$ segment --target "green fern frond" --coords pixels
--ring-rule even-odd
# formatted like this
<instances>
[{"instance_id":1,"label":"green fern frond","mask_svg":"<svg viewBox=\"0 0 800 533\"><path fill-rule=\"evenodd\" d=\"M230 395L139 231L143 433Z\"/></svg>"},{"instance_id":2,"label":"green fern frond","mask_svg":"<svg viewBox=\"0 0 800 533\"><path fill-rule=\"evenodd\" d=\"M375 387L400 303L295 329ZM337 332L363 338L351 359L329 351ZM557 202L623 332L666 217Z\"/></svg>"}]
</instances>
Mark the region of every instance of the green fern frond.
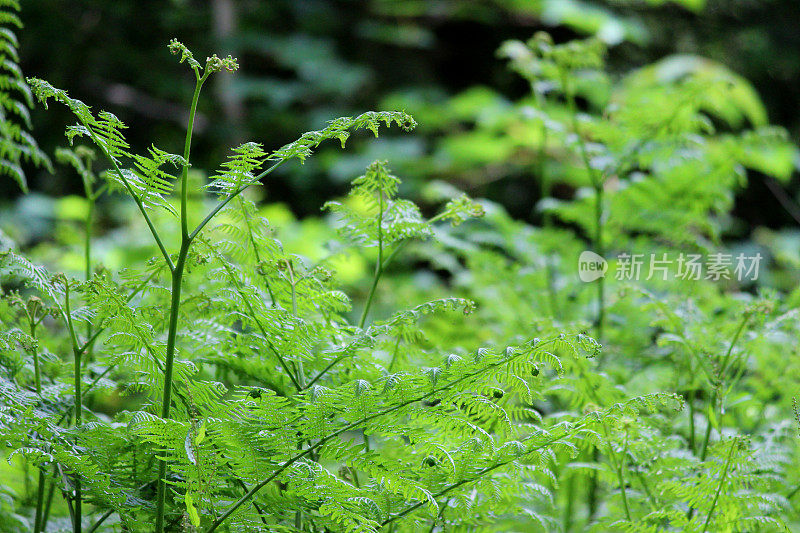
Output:
<instances>
[{"instance_id":1,"label":"green fern frond","mask_svg":"<svg viewBox=\"0 0 800 533\"><path fill-rule=\"evenodd\" d=\"M9 1L0 5L0 59L0 173L11 177L27 193L27 180L21 162L27 162L52 172L52 165L49 158L40 148L28 131L32 128L29 111L33 104L31 91L18 64L19 59L17 49L19 45L15 32L23 26L18 14L20 7L19 2Z\"/></svg>"}]
</instances>

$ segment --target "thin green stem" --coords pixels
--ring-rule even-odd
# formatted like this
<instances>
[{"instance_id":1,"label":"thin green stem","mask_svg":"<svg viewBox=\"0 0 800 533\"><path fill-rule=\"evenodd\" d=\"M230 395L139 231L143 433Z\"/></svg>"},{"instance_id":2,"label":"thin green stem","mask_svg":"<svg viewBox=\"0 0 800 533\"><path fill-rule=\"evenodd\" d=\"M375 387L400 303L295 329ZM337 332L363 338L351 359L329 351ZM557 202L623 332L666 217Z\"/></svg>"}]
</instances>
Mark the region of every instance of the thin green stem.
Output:
<instances>
[{"instance_id":1,"label":"thin green stem","mask_svg":"<svg viewBox=\"0 0 800 533\"><path fill-rule=\"evenodd\" d=\"M76 428L80 427L82 420L81 368L81 354L72 318L70 302L70 287L69 281L64 277L65 295L65 307L64 311L71 339L74 358L74 364L75 424ZM82 524L81 521L82 501L80 477L76 474L75 479L74 514L73 529L74 533L81 533Z\"/></svg>"},{"instance_id":2,"label":"thin green stem","mask_svg":"<svg viewBox=\"0 0 800 533\"><path fill-rule=\"evenodd\" d=\"M712 430L711 416L707 416L707 423L703 443L701 449L700 460L703 461L706 459ZM711 414L712 406L713 405L709 405L709 415ZM716 400L711 400L714 402Z\"/></svg>"},{"instance_id":3,"label":"thin green stem","mask_svg":"<svg viewBox=\"0 0 800 533\"><path fill-rule=\"evenodd\" d=\"M728 367L734 347L738 341L751 315L751 312L745 312L735 333L730 343L727 351L720 366L719 375L721 379Z\"/></svg>"},{"instance_id":4,"label":"thin green stem","mask_svg":"<svg viewBox=\"0 0 800 533\"><path fill-rule=\"evenodd\" d=\"M739 339L745 327L751 316L751 312L745 312L737 328L720 365L720 369L718 375L720 382L720 387L732 355L733 350ZM724 397L720 397L719 393L715 392L711 396L711 401L708 407L709 412L708 423L702 448L701 460L705 460L711 433L711 415L719 402L720 415L719 419L721 424L722 412L722 406L724 402Z\"/></svg>"},{"instance_id":5,"label":"thin green stem","mask_svg":"<svg viewBox=\"0 0 800 533\"><path fill-rule=\"evenodd\" d=\"M41 396L41 376L39 355L36 343L37 338L36 333L36 326L35 317L29 317L29 325L30 335L34 341L33 352L35 388L37 395Z\"/></svg>"},{"instance_id":6,"label":"thin green stem","mask_svg":"<svg viewBox=\"0 0 800 533\"><path fill-rule=\"evenodd\" d=\"M48 520L52 502L55 492L56 485L54 480L49 485L47 498L46 499L41 522L41 531L46 531L47 525ZM54 471L55 474L55 468Z\"/></svg>"},{"instance_id":7,"label":"thin green stem","mask_svg":"<svg viewBox=\"0 0 800 533\"><path fill-rule=\"evenodd\" d=\"M180 308L180 300L184 268L189 246L189 242L184 240L181 247L175 268L172 272L172 279L171 302L168 331L164 371L164 386L162 400L161 418L169 420L171 403L173 366L177 333L177 326ZM164 533L164 521L166 486L165 478L166 474L166 458L161 458L159 462L159 472L157 486L156 519L156 533Z\"/></svg>"},{"instance_id":8,"label":"thin green stem","mask_svg":"<svg viewBox=\"0 0 800 533\"><path fill-rule=\"evenodd\" d=\"M306 388L312 385L326 374L332 368L341 361L353 355L353 353L347 353L335 359L330 363L316 376L306 385ZM404 247L409 242L409 238L397 244L393 251L384 259L381 265L381 271L384 271L386 268ZM439 219L441 215L438 215L429 220L429 223L433 223Z\"/></svg>"},{"instance_id":9,"label":"thin green stem","mask_svg":"<svg viewBox=\"0 0 800 533\"><path fill-rule=\"evenodd\" d=\"M101 526L103 522L107 519L113 514L114 510L110 509L101 516L87 531L87 533L93 533Z\"/></svg>"},{"instance_id":10,"label":"thin green stem","mask_svg":"<svg viewBox=\"0 0 800 533\"><path fill-rule=\"evenodd\" d=\"M310 387L313 385L321 378L334 366L339 362L348 357L354 355L351 353L347 353L340 356L335 359L330 363L313 378L306 386L306 388Z\"/></svg>"},{"instance_id":11,"label":"thin green stem","mask_svg":"<svg viewBox=\"0 0 800 533\"><path fill-rule=\"evenodd\" d=\"M74 507L72 499L70 498L70 494L66 491L69 486L66 475L63 471L62 467L57 464L56 468L62 479L65 488L60 488L61 494L67 505L70 517L70 521L74 524L76 524L76 516ZM79 525L80 521L77 522Z\"/></svg>"},{"instance_id":12,"label":"thin green stem","mask_svg":"<svg viewBox=\"0 0 800 533\"><path fill-rule=\"evenodd\" d=\"M433 533L436 527L437 522L441 519L443 519L443 515L447 505L450 499L446 499L440 504L436 504L439 505L439 511L434 519L433 519L428 533Z\"/></svg>"},{"instance_id":13,"label":"thin green stem","mask_svg":"<svg viewBox=\"0 0 800 533\"><path fill-rule=\"evenodd\" d=\"M292 315L297 319L298 315L296 281L294 274L293 266L291 261L286 261L286 266L289 277L291 292ZM305 381L303 365L301 360L298 360L294 366L296 375L298 379L298 390L305 389ZM302 532L303 526L303 512L302 508L298 508L295 513L295 529ZM301 449L304 446L302 438L297 444L297 449ZM353 470L354 478L358 487L357 471Z\"/></svg>"},{"instance_id":14,"label":"thin green stem","mask_svg":"<svg viewBox=\"0 0 800 533\"><path fill-rule=\"evenodd\" d=\"M198 78L193 95L190 109L186 135L185 139L183 155L184 162L181 173L181 230L182 240L186 241L189 235L188 228L188 175L193 129L196 112L200 94L203 85L211 72L207 70L202 76Z\"/></svg>"},{"instance_id":15,"label":"thin green stem","mask_svg":"<svg viewBox=\"0 0 800 533\"><path fill-rule=\"evenodd\" d=\"M89 206L84 228L85 230L84 252L85 272L85 280L88 281L91 277L91 230L94 207L94 201L90 197L89 202Z\"/></svg>"},{"instance_id":16,"label":"thin green stem","mask_svg":"<svg viewBox=\"0 0 800 533\"><path fill-rule=\"evenodd\" d=\"M184 160L180 178L181 186L181 209L180 214L181 244L177 260L172 271L171 301L164 369L164 388L162 398L161 419L170 419L171 397L173 384L172 377L177 335L177 326L179 317L181 292L186 259L191 244L191 240L188 230L188 172L194 121L200 94L203 84L211 72L207 70L202 76L198 76L191 104L183 155ZM166 496L166 457L159 459L159 472L157 484L156 517L155 527L156 533L163 533L164 529L165 500Z\"/></svg>"},{"instance_id":17,"label":"thin green stem","mask_svg":"<svg viewBox=\"0 0 800 533\"><path fill-rule=\"evenodd\" d=\"M602 257L605 254L602 236L603 230L603 187L601 183L600 185L595 186L595 221L596 231L593 246L597 254ZM597 300L598 310L596 332L598 340L602 339L603 335L605 318L605 289L604 276L600 276L597 281Z\"/></svg>"},{"instance_id":18,"label":"thin green stem","mask_svg":"<svg viewBox=\"0 0 800 533\"><path fill-rule=\"evenodd\" d=\"M296 285L299 281L295 279L292 262L287 260L287 269L290 279L292 313L295 318L299 317L298 313ZM297 360L297 364L295 366L296 384L299 391L305 389L305 378L303 364L301 360ZM277 355L277 350L273 350Z\"/></svg>"},{"instance_id":19,"label":"thin green stem","mask_svg":"<svg viewBox=\"0 0 800 533\"><path fill-rule=\"evenodd\" d=\"M612 465L618 478L623 505L626 517L628 521L632 521L627 498L627 492L625 486L625 481L622 462L618 457L612 446L608 429L604 420L601 420L601 427L605 436L610 460L612 461Z\"/></svg>"},{"instance_id":20,"label":"thin green stem","mask_svg":"<svg viewBox=\"0 0 800 533\"><path fill-rule=\"evenodd\" d=\"M706 377L710 381L714 381L711 372L708 368L704 358L700 355L695 347L686 336L681 327L681 323L676 319L668 306L660 298L654 298L650 293L645 293L645 296L660 309L664 317L668 319L673 329L672 333L677 336L688 351L690 356L696 361Z\"/></svg>"},{"instance_id":21,"label":"thin green stem","mask_svg":"<svg viewBox=\"0 0 800 533\"><path fill-rule=\"evenodd\" d=\"M587 492L587 505L589 510L587 523L591 523L597 511L598 504L599 484L597 473L594 472L589 475L589 484ZM604 403L598 395L592 382L587 378L583 360L573 357L578 369L578 375L581 380L585 380L588 386L587 391L591 399L598 405L602 406ZM593 447L591 461L599 462L599 451L597 447Z\"/></svg>"},{"instance_id":22,"label":"thin green stem","mask_svg":"<svg viewBox=\"0 0 800 533\"><path fill-rule=\"evenodd\" d=\"M656 499L653 495L648 485L644 476L639 470L634 471L637 478L642 486L644 492L647 497L650 504L652 510L656 510L658 507L658 503Z\"/></svg>"},{"instance_id":23,"label":"thin green stem","mask_svg":"<svg viewBox=\"0 0 800 533\"><path fill-rule=\"evenodd\" d=\"M707 532L709 526L722 489L725 483L730 467L735 449L738 444L738 440L734 438L731 445L720 481L717 488L703 528L702 533Z\"/></svg>"},{"instance_id":24,"label":"thin green stem","mask_svg":"<svg viewBox=\"0 0 800 533\"><path fill-rule=\"evenodd\" d=\"M537 172L540 182L540 195L542 199L549 198L552 192L552 184L547 175L546 168L546 151L549 131L545 121L541 119L541 126L540 130L541 140L538 147L537 160ZM545 257L546 281L546 287L548 295L551 314L556 319L559 314L556 290L554 282L554 268L551 262L550 253ZM544 95L532 84L532 90L540 112L544 115L545 100ZM550 228L552 225L552 217L549 210L545 210L542 217L542 228Z\"/></svg>"},{"instance_id":25,"label":"thin green stem","mask_svg":"<svg viewBox=\"0 0 800 533\"><path fill-rule=\"evenodd\" d=\"M34 529L34 533L39 533L42 531L43 511L46 480L46 476L43 470L40 468L38 476L37 501L35 514Z\"/></svg>"},{"instance_id":26,"label":"thin green stem","mask_svg":"<svg viewBox=\"0 0 800 533\"><path fill-rule=\"evenodd\" d=\"M696 452L696 443L695 414L695 407L696 391L693 387L687 395L688 412L689 420L689 445L692 452L694 455Z\"/></svg>"},{"instance_id":27,"label":"thin green stem","mask_svg":"<svg viewBox=\"0 0 800 533\"><path fill-rule=\"evenodd\" d=\"M711 417L711 412L713 408L713 404L716 400L712 398L712 403L708 407L709 412L707 416L707 423L703 441L700 454L700 460L701 462L705 461L707 456L712 428ZM695 507L690 507L687 513L687 518L690 519L692 518L695 512Z\"/></svg>"},{"instance_id":28,"label":"thin green stem","mask_svg":"<svg viewBox=\"0 0 800 533\"><path fill-rule=\"evenodd\" d=\"M40 533L42 526L44 498L44 494L46 481L44 470L39 468L36 507L34 525L34 533ZM41 377L39 356L38 351L36 332L36 325L35 316L28 315L29 321L30 335L34 341L33 353L35 376L35 386L37 395L41 398Z\"/></svg>"},{"instance_id":29,"label":"thin green stem","mask_svg":"<svg viewBox=\"0 0 800 533\"><path fill-rule=\"evenodd\" d=\"M594 252L601 256L605 255L602 236L603 230L603 177L591 164L586 143L580 131L578 124L578 114L574 90L567 77L566 72L561 72L562 86L570 112L571 123L573 132L576 136L582 161L586 169L591 184L595 191L594 213L595 231L593 238L593 243ZM596 330L598 339L602 337L603 332L605 309L604 279L602 275L598 280L597 301L598 305Z\"/></svg>"},{"instance_id":30,"label":"thin green stem","mask_svg":"<svg viewBox=\"0 0 800 533\"><path fill-rule=\"evenodd\" d=\"M90 180L84 174L83 181L85 194L88 204L87 214L84 223L84 256L85 282L91 280L92 260L92 226L97 195L93 192ZM93 323L89 320L86 326L86 339L92 338ZM92 361L93 356L91 344L86 353L88 361Z\"/></svg>"},{"instance_id":31,"label":"thin green stem","mask_svg":"<svg viewBox=\"0 0 800 533\"><path fill-rule=\"evenodd\" d=\"M571 472L567 474L567 479L565 483L565 491L567 502L564 512L563 521L563 529L565 533L570 533L572 529L572 525L574 510L574 476Z\"/></svg>"},{"instance_id":32,"label":"thin green stem","mask_svg":"<svg viewBox=\"0 0 800 533\"><path fill-rule=\"evenodd\" d=\"M392 373L399 351L399 347L401 343L402 339L402 335L398 335L398 336L393 353L392 358L387 368L388 372Z\"/></svg>"},{"instance_id":33,"label":"thin green stem","mask_svg":"<svg viewBox=\"0 0 800 533\"><path fill-rule=\"evenodd\" d=\"M372 283L359 323L359 328L363 328L373 300L374 294L383 271L383 237L382 233L383 211L384 200L383 195L383 191L379 189L379 202L377 220L377 227L376 227L378 243L378 257L376 261L375 270Z\"/></svg>"}]
</instances>

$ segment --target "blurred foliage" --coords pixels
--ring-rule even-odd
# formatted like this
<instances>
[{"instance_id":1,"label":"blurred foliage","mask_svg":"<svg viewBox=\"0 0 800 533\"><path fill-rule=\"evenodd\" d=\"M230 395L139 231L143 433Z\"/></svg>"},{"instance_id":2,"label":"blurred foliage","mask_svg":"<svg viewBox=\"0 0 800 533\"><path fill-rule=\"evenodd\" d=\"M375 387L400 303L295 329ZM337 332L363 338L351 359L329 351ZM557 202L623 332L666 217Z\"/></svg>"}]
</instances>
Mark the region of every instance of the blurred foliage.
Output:
<instances>
[{"instance_id":1,"label":"blurred foliage","mask_svg":"<svg viewBox=\"0 0 800 533\"><path fill-rule=\"evenodd\" d=\"M341 192L351 175L377 157L401 161L394 165L407 176L405 191L417 197L420 184L434 177L463 180L463 165L441 158L433 169L413 162L430 151L444 116L459 121L473 105L499 106L524 94L526 88L497 62L493 54L507 38L526 39L538 29L548 28L558 41L591 33L610 46L611 72L651 63L673 53L702 55L750 79L765 101L771 120L796 131L798 117L791 93L800 80L800 56L792 23L797 7L794 1L698 0L663 1L501 0L462 1L310 0L116 1L29 0L22 14L27 27L21 49L22 66L28 74L46 78L76 97L98 101L132 127L131 145L142 149L153 139L166 150L179 146L186 111L178 104L192 93L191 79L169 77L170 60L160 44L177 35L195 50L220 50L238 55L242 69L238 78L216 81L216 98L202 104L197 125L197 168L212 169L226 155L219 147L252 140L274 149L307 130L319 128L328 118L412 100L435 104L435 112L418 117L424 129L414 139L390 137L365 147L362 155L343 155L331 150L291 175L279 171L267 187L271 198L286 202L298 215L316 214L324 196ZM525 168L510 175L472 167L469 178L476 192L506 204L517 217L527 215L514 201L527 194ZM747 220L776 227L790 221L782 209L758 210L752 204L778 205L769 190L758 181L747 190L748 200L736 208ZM487 134L475 145L457 137L448 140L452 153L483 160L506 155L508 150ZM81 191L60 169L56 179L42 173L33 178L33 188L47 194ZM65 115L35 113L40 141L49 153L60 143L55 126ZM484 121L491 120L492 108L486 108Z\"/></svg>"}]
</instances>

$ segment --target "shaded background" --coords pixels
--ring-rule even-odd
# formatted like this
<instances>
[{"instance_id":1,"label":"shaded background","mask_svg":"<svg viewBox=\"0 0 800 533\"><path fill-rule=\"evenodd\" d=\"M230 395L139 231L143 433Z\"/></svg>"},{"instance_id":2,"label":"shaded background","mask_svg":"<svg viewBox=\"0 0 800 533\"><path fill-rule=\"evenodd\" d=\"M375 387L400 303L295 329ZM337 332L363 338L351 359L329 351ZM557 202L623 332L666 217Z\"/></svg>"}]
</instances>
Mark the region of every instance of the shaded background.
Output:
<instances>
[{"instance_id":1,"label":"shaded background","mask_svg":"<svg viewBox=\"0 0 800 533\"><path fill-rule=\"evenodd\" d=\"M252 139L271 149L277 148L307 130L323 127L326 120L371 109L408 108L421 122L416 133L360 144L357 138L346 152L330 146L304 165L293 164L271 177L266 189L268 200L286 202L298 216L318 213L322 202L343 191L373 158L384 157L404 180L406 195L417 196L421 182L443 178L472 193L502 202L518 218L531 219L537 189L525 165L505 165L503 147L477 146L460 151L441 144L445 133L462 127L460 110L514 101L529 88L496 57L496 49L508 38L525 39L543 28L559 42L595 33L610 45L609 62L612 72L625 72L673 53L699 54L723 63L749 79L765 101L772 122L787 127L795 140L800 126L800 31L800 4L795 0L580 1L576 0L268 0L153 1L137 0L28 0L22 5L21 65L26 75L44 78L97 108L111 110L130 126L127 139L139 151L152 142L169 151L180 152L187 106L194 83L191 73L168 53L166 43L174 36L188 45L199 59L214 52L238 56L242 68L234 76L219 76L201 103L193 157L195 167L211 172L225 156L228 147ZM796 176L786 188L755 178L739 196L735 213L749 225L779 228L796 225L791 215L798 191ZM64 109L52 105L50 111L35 110L35 135L46 152L66 143L62 131L72 121ZM82 184L68 169L57 167L55 176L27 168L31 189L47 195L82 194ZM12 199L18 190L8 178L0 178L5 199Z\"/></svg>"}]
</instances>

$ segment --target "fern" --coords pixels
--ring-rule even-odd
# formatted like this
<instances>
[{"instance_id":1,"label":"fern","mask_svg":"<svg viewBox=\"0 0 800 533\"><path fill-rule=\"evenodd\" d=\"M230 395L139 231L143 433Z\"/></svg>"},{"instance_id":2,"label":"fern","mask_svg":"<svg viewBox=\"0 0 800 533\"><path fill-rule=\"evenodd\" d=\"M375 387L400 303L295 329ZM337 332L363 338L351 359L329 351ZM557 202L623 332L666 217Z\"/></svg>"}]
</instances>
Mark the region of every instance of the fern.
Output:
<instances>
[{"instance_id":1,"label":"fern","mask_svg":"<svg viewBox=\"0 0 800 533\"><path fill-rule=\"evenodd\" d=\"M19 44L16 33L23 26L18 16L20 5L15 1L7 1L0 5L0 77L0 173L13 178L25 193L28 189L26 176L22 166L22 162L28 162L38 167L43 167L52 173L52 165L48 156L41 150L30 132L32 128L30 110L33 106L33 96L18 64L19 60L18 51Z\"/></svg>"},{"instance_id":2,"label":"fern","mask_svg":"<svg viewBox=\"0 0 800 533\"><path fill-rule=\"evenodd\" d=\"M547 217L536 227L514 220L497 205L436 184L422 206L401 196L402 185L384 160L370 164L345 197L325 203L325 218L299 222L271 207L258 206L244 193L286 162L306 160L327 139L345 143L352 131L416 125L404 112L373 112L337 119L272 152L255 142L242 143L205 181L190 179L192 125L204 83L213 75L238 69L236 59L211 56L203 64L178 40L168 46L196 77L184 149L178 156L153 145L142 155L132 152L119 118L91 108L42 80L29 80L34 93L45 106L53 99L70 109L79 123L66 129L69 143L86 143L56 153L82 180L88 207L83 222L82 275L43 267L12 246L1 255L0 425L9 472L29 484L29 495L8 484L0 498L0 521L20 531L165 531L665 531L787 530L794 522L790 501L796 494L796 436L787 421L796 411L784 390L796 391L796 370L787 354L800 331L799 315L775 294L752 295L706 279L693 284L648 279L626 284L610 278L597 289L577 281L576 258L588 245L597 251L699 250L720 245L721 221L748 167L787 178L786 156L794 153L782 131L767 127L757 99L744 81L721 67L695 59L673 58L615 80L603 68L604 47L594 40L558 45L541 34L528 43L507 43L502 52L531 84L532 96L497 123L537 132L535 152L551 169L546 176L572 187L574 197L542 200ZM92 225L100 196L119 192L130 196L147 226L156 256L116 271L102 266ZM111 415L98 408L110 397L122 403ZM133 222L118 234L139 231Z\"/></svg>"}]
</instances>

